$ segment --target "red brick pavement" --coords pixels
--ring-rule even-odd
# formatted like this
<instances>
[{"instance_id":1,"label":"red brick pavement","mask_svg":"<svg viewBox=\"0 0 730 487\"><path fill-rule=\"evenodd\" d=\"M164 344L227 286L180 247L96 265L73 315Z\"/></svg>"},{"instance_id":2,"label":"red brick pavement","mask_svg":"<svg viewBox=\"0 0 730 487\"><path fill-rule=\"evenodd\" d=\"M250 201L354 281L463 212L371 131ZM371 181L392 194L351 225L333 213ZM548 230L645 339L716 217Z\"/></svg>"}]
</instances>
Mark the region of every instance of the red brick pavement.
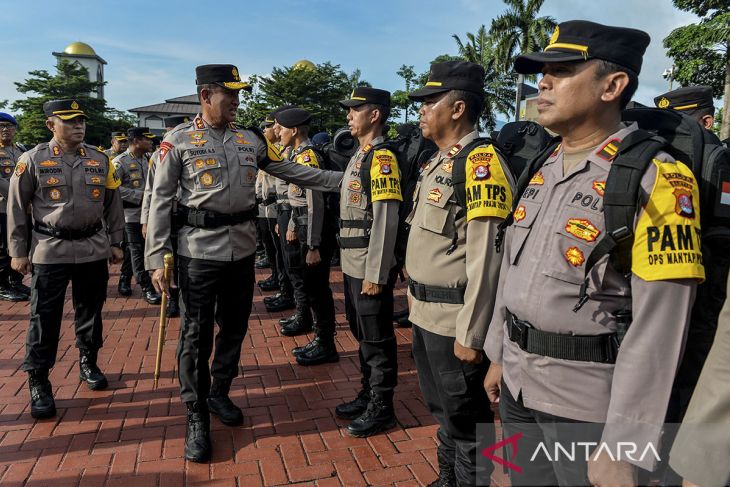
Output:
<instances>
[{"instance_id":1,"label":"red brick pavement","mask_svg":"<svg viewBox=\"0 0 730 487\"><path fill-rule=\"evenodd\" d=\"M397 329L399 381L395 399L398 426L390 432L367 439L353 439L345 433L346 422L334 418L333 408L344 399L353 397L359 387L356 344L345 322L341 272L333 270L333 289L337 310L340 363L307 368L297 365L289 350L308 341L306 337L289 338L279 335L277 320L286 314L267 314L263 305L263 294L257 292L241 359L241 374L233 383L231 398L244 409L245 424L233 429L212 419L213 460L208 464L193 464L183 459L184 409L180 402L174 371L179 319L172 319L167 331L159 388L152 387L157 334L158 307L149 306L137 296L125 299L116 293L117 269L113 268L104 316L104 346L98 359L111 384L107 391L91 392L78 380L78 355L74 343L72 308L67 298L57 363L51 374L58 411L56 419L37 421L30 418L26 374L20 370L28 321L28 304L0 302L0 482L4 486L22 485L83 486L107 485L124 487L198 485L244 486L293 484L325 486L385 485L422 486L436 479L435 425L421 398L410 352L411 332L406 328ZM399 290L396 308L404 306L403 290ZM256 278L266 277L263 271Z\"/></svg>"}]
</instances>

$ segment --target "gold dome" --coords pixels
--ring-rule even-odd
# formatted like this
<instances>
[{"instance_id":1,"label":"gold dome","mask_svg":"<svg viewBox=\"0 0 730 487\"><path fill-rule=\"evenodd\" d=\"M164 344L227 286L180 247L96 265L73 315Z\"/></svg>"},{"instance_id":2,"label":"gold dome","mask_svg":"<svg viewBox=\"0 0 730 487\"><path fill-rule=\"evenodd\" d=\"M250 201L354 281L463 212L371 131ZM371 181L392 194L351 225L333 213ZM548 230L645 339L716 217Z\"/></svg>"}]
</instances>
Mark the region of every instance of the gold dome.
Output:
<instances>
[{"instance_id":1,"label":"gold dome","mask_svg":"<svg viewBox=\"0 0 730 487\"><path fill-rule=\"evenodd\" d=\"M81 42L73 42L64 49L64 53L72 55L85 55L94 56L97 54L92 47L85 43Z\"/></svg>"},{"instance_id":2,"label":"gold dome","mask_svg":"<svg viewBox=\"0 0 730 487\"><path fill-rule=\"evenodd\" d=\"M316 68L315 64L308 60L304 59L298 61L294 63L293 68L312 69Z\"/></svg>"}]
</instances>

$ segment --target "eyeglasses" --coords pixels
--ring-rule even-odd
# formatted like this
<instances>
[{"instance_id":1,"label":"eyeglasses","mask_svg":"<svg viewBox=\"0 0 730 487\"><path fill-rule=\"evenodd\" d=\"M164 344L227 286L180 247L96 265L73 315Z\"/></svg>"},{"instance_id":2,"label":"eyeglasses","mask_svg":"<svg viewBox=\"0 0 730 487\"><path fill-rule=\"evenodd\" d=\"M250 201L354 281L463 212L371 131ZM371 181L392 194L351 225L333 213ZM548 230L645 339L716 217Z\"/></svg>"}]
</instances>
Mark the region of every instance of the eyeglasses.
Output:
<instances>
[{"instance_id":1,"label":"eyeglasses","mask_svg":"<svg viewBox=\"0 0 730 487\"><path fill-rule=\"evenodd\" d=\"M11 124L0 124L0 130L12 130L16 128L15 125Z\"/></svg>"}]
</instances>

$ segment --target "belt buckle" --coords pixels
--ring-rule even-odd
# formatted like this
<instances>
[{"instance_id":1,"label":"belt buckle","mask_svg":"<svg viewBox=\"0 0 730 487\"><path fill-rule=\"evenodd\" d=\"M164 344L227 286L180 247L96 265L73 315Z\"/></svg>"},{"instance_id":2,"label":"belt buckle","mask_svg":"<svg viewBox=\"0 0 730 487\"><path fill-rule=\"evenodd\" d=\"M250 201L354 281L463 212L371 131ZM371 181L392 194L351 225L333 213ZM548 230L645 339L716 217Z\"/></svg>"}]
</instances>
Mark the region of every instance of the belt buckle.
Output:
<instances>
[{"instance_id":1,"label":"belt buckle","mask_svg":"<svg viewBox=\"0 0 730 487\"><path fill-rule=\"evenodd\" d=\"M510 340L517 344L522 350L525 350L527 346L528 331L530 327L529 327L526 322L517 319L513 314L511 317L511 325L509 331L509 336Z\"/></svg>"}]
</instances>

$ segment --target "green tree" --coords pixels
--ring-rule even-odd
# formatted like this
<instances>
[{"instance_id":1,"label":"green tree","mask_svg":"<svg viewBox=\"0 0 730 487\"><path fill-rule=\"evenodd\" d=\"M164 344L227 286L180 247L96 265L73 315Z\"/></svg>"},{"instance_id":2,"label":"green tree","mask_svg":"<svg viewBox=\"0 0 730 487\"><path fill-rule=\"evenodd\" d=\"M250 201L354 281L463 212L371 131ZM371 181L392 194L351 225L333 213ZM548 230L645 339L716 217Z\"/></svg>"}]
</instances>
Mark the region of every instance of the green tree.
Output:
<instances>
[{"instance_id":1,"label":"green tree","mask_svg":"<svg viewBox=\"0 0 730 487\"><path fill-rule=\"evenodd\" d=\"M405 84L405 90L395 90L392 95L392 104L395 109L401 110L405 118L405 122L409 123L409 116L416 117L417 113L417 103L409 98L410 93L415 89L418 88L417 83L418 78L413 65L407 65L403 64L397 72L398 76L404 80ZM395 117L399 116L394 114Z\"/></svg>"},{"instance_id":2,"label":"green tree","mask_svg":"<svg viewBox=\"0 0 730 487\"><path fill-rule=\"evenodd\" d=\"M515 57L520 54L534 52L541 50L547 45L551 34L557 25L555 19L549 16L538 16L539 12L545 0L503 0L509 9L491 22L490 34L494 37L496 44L495 56L496 56L498 68L504 72L511 72ZM515 121L520 119L519 107L522 96L522 87L525 80L524 75L518 74L517 79Z\"/></svg>"},{"instance_id":3,"label":"green tree","mask_svg":"<svg viewBox=\"0 0 730 487\"><path fill-rule=\"evenodd\" d=\"M5 100L0 101L0 110L4 110L9 104L9 102L7 99Z\"/></svg>"},{"instance_id":4,"label":"green tree","mask_svg":"<svg viewBox=\"0 0 730 487\"><path fill-rule=\"evenodd\" d=\"M494 38L488 34L486 27L482 25L476 33L465 33L466 41L462 41L456 33L452 36L456 42L460 56L465 60L483 66L485 73L485 88L484 92L485 98L485 104L481 119L482 126L491 132L496 126L496 113L510 114L514 112L514 106L515 92L511 76L498 69L495 53L496 49Z\"/></svg>"},{"instance_id":5,"label":"green tree","mask_svg":"<svg viewBox=\"0 0 730 487\"><path fill-rule=\"evenodd\" d=\"M673 0L674 6L693 13L700 17L700 22L680 27L672 31L664 40L664 45L668 50L667 54L674 60L675 72L673 77L683 85L702 84L712 86L715 97L723 97L725 114L730 110L730 2L726 0ZM724 139L730 136L730 118L722 123L719 136Z\"/></svg>"},{"instance_id":6,"label":"green tree","mask_svg":"<svg viewBox=\"0 0 730 487\"><path fill-rule=\"evenodd\" d=\"M288 67L274 68L270 76L254 76L249 81L254 87L253 94L245 96L238 118L239 123L246 125L258 125L271 110L279 106L287 104L295 105L306 109L312 113L312 133L323 131L331 133L346 124L346 113L339 104L340 100L348 98L355 86L367 85L367 81L361 80L358 71L350 75L342 71L340 66L327 62L311 68L301 67Z\"/></svg>"},{"instance_id":7,"label":"green tree","mask_svg":"<svg viewBox=\"0 0 730 487\"><path fill-rule=\"evenodd\" d=\"M96 90L101 83L89 81L86 68L62 59L57 66L57 74L53 75L45 70L37 70L29 72L30 77L22 82L16 82L17 91L24 94L34 93L38 96L31 96L15 101L10 108L21 113L17 117L19 125L17 140L30 147L49 140L51 136L45 125L46 119L42 107L47 100L70 98L78 100L88 117L85 141L93 145L101 145L107 143L113 130L122 130L132 126L132 119L118 110L107 108L105 100L92 97L88 95Z\"/></svg>"}]
</instances>

